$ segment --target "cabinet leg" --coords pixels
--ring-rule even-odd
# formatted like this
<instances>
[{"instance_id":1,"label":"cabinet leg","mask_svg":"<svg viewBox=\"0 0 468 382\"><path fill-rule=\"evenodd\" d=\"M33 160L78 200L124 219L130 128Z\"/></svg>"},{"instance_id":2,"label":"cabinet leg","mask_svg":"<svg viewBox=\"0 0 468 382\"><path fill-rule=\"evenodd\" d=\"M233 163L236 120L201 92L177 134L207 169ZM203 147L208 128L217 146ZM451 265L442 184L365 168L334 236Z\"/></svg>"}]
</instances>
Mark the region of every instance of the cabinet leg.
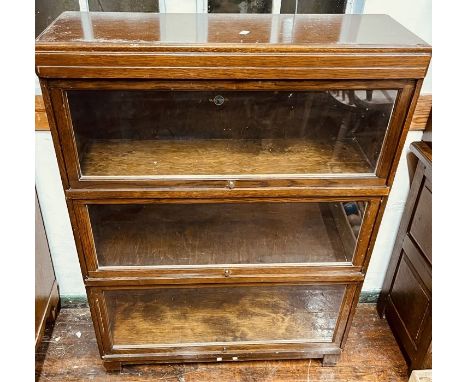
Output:
<instances>
[{"instance_id":1,"label":"cabinet leg","mask_svg":"<svg viewBox=\"0 0 468 382\"><path fill-rule=\"evenodd\" d=\"M52 308L49 315L48 319L55 322L55 321L60 310L60 298Z\"/></svg>"},{"instance_id":2,"label":"cabinet leg","mask_svg":"<svg viewBox=\"0 0 468 382\"><path fill-rule=\"evenodd\" d=\"M59 295L59 290L57 284L55 280L50 296L49 297L49 302L48 302L50 309L48 312L47 317L47 321L51 322L55 322L55 321L60 310L60 305L61 303Z\"/></svg>"},{"instance_id":3,"label":"cabinet leg","mask_svg":"<svg viewBox=\"0 0 468 382\"><path fill-rule=\"evenodd\" d=\"M103 361L103 364L107 372L116 372L116 371L120 372L121 368L121 362L115 361Z\"/></svg>"},{"instance_id":4,"label":"cabinet leg","mask_svg":"<svg viewBox=\"0 0 468 382\"><path fill-rule=\"evenodd\" d=\"M380 294L377 304L377 310L378 314L381 319L385 318L385 312L387 304L387 295L383 295L381 292L381 296Z\"/></svg>"},{"instance_id":5,"label":"cabinet leg","mask_svg":"<svg viewBox=\"0 0 468 382\"><path fill-rule=\"evenodd\" d=\"M323 357L322 362L322 366L329 367L336 366L337 362L339 361L340 355L338 354L325 354Z\"/></svg>"}]
</instances>

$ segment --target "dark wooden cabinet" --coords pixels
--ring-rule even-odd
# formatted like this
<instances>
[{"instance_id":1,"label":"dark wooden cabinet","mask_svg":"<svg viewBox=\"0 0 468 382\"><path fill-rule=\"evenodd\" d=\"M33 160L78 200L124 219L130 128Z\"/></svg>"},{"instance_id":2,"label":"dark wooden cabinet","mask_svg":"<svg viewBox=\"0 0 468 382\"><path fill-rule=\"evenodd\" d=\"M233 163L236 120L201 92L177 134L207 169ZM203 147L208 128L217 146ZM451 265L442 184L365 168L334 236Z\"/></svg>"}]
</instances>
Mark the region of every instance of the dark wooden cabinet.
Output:
<instances>
[{"instance_id":1,"label":"dark wooden cabinet","mask_svg":"<svg viewBox=\"0 0 468 382\"><path fill-rule=\"evenodd\" d=\"M409 194L400 226L392 256L387 272L378 306L381 316L385 315L410 365L410 370L432 368L432 143L424 142L418 142L411 145L411 155L416 158L417 162L413 177Z\"/></svg>"},{"instance_id":2,"label":"dark wooden cabinet","mask_svg":"<svg viewBox=\"0 0 468 382\"><path fill-rule=\"evenodd\" d=\"M54 320L60 305L58 286L50 254L49 246L46 234L38 198L36 192L35 197L35 344L36 350L40 343L44 332L47 320Z\"/></svg>"},{"instance_id":3,"label":"dark wooden cabinet","mask_svg":"<svg viewBox=\"0 0 468 382\"><path fill-rule=\"evenodd\" d=\"M119 368L121 363L217 361L293 358L323 358L326 365L335 365L344 346L386 202L420 88L430 60L431 48L387 16L331 15L117 14L66 12L36 40L36 68L41 84L101 356L107 369Z\"/></svg>"}]
</instances>

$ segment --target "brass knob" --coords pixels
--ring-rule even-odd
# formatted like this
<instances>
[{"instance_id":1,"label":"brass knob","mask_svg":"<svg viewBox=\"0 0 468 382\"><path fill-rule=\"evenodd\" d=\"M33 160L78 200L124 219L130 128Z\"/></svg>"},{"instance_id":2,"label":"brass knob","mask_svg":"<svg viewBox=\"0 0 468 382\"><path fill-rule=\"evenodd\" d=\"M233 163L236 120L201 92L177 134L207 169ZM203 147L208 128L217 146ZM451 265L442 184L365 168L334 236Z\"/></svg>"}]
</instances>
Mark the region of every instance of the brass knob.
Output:
<instances>
[{"instance_id":1,"label":"brass knob","mask_svg":"<svg viewBox=\"0 0 468 382\"><path fill-rule=\"evenodd\" d=\"M231 180L227 181L227 186L229 189L233 189L235 186L235 182L234 180Z\"/></svg>"},{"instance_id":2,"label":"brass knob","mask_svg":"<svg viewBox=\"0 0 468 382\"><path fill-rule=\"evenodd\" d=\"M224 275L225 277L229 277L230 275L230 270L229 269L225 269L224 271Z\"/></svg>"}]
</instances>

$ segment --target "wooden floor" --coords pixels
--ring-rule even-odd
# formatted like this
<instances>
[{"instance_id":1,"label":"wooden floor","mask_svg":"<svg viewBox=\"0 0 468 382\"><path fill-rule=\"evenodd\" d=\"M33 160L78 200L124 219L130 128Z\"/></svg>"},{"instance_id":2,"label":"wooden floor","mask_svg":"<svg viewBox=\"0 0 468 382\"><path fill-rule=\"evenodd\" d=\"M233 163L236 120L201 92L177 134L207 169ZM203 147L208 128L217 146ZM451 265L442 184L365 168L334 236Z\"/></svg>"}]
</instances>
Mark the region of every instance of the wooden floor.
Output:
<instances>
[{"instance_id":1,"label":"wooden floor","mask_svg":"<svg viewBox=\"0 0 468 382\"><path fill-rule=\"evenodd\" d=\"M337 367L322 367L320 360L272 361L232 363L179 364L136 366L124 366L120 374L109 374L104 371L99 356L88 308L70 309L62 309L53 329L48 328L36 356L36 381L94 381L98 382L109 381L130 381L134 382L149 381L181 382L198 381L247 381L251 382L264 381L309 381L313 382L324 381L346 382L361 381L390 382L408 381L406 364L385 320L379 319L373 304L359 304L346 348Z\"/></svg>"}]
</instances>

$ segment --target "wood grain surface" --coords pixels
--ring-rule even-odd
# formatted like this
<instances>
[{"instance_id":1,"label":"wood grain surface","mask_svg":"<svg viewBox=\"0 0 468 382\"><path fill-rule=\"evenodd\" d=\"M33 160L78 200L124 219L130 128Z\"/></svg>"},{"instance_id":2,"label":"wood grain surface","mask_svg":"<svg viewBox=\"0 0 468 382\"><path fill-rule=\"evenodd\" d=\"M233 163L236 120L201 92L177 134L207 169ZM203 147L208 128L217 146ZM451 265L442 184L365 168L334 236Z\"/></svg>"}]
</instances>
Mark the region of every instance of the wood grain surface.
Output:
<instances>
[{"instance_id":1,"label":"wood grain surface","mask_svg":"<svg viewBox=\"0 0 468 382\"><path fill-rule=\"evenodd\" d=\"M319 360L264 361L233 363L205 363L123 366L121 373L108 374L102 366L88 309L62 309L53 328L48 327L43 341L36 354L36 382L62 382L91 380L97 382L117 381L122 382L152 382L157 381L170 382L215 381L258 382L262 381L275 382L335 381L360 382L408 382L407 365L385 320L379 320L373 304L359 304L347 343L338 365L332 368L323 367Z\"/></svg>"},{"instance_id":2,"label":"wood grain surface","mask_svg":"<svg viewBox=\"0 0 468 382\"><path fill-rule=\"evenodd\" d=\"M212 140L174 141L144 140L97 140L89 144L82 160L82 174L90 176L142 176L173 175L210 175L217 174L224 175L267 174L298 174L317 173L321 174L372 173L372 169L353 141L344 142L341 151L334 156L334 145L327 142L320 143L310 140Z\"/></svg>"},{"instance_id":3,"label":"wood grain surface","mask_svg":"<svg viewBox=\"0 0 468 382\"><path fill-rule=\"evenodd\" d=\"M413 142L410 147L410 151L419 158L419 160L423 161L425 166L430 170L432 169L432 142L418 141L420 142ZM432 176L430 179L431 179L432 182Z\"/></svg>"},{"instance_id":4,"label":"wood grain surface","mask_svg":"<svg viewBox=\"0 0 468 382\"><path fill-rule=\"evenodd\" d=\"M112 339L114 346L122 345L185 344L230 343L287 340L305 342L331 342L345 289L344 285L329 285L325 286L313 285L294 286L257 286L251 287L239 286L192 288L164 288L129 290L109 290L104 292Z\"/></svg>"},{"instance_id":5,"label":"wood grain surface","mask_svg":"<svg viewBox=\"0 0 468 382\"><path fill-rule=\"evenodd\" d=\"M309 45L313 48L320 48L328 44L338 47L366 46L375 47L399 48L403 47L424 50L429 49L429 45L387 15L359 15L355 14L337 15L306 14L286 15L258 14L187 14L174 13L170 14L107 12L93 12L89 13L65 12L37 38L38 47L69 44L69 48L75 45L85 45L99 47L109 45L120 46L125 45L127 49L150 48L162 50L168 46L174 49L190 45L201 50L212 44L218 47L237 45L282 46L287 50L296 45ZM168 31L165 35L160 33L160 25L167 23L177 24L184 27L184 41L175 41ZM187 23L196 22L205 23L208 27L208 35L201 38L199 29L190 29ZM271 27L276 21L280 27L273 41ZM91 35L85 27L91 28ZM238 33L245 30L250 33ZM293 22L292 26L287 22Z\"/></svg>"},{"instance_id":6,"label":"wood grain surface","mask_svg":"<svg viewBox=\"0 0 468 382\"><path fill-rule=\"evenodd\" d=\"M427 125L428 121L432 108L432 94L420 94L413 116L411 123L410 130L417 131L422 131L426 130Z\"/></svg>"},{"instance_id":7,"label":"wood grain surface","mask_svg":"<svg viewBox=\"0 0 468 382\"><path fill-rule=\"evenodd\" d=\"M229 78L275 79L279 78L300 79L340 78L357 79L424 78L430 59L431 47L387 15L228 15L222 14L186 15L182 14L92 13L66 12L40 35L36 41L36 71L41 78L194 78L216 79ZM180 25L177 35L172 35L164 25Z\"/></svg>"},{"instance_id":8,"label":"wood grain surface","mask_svg":"<svg viewBox=\"0 0 468 382\"><path fill-rule=\"evenodd\" d=\"M44 102L42 95L36 95L35 98L35 130L38 131L46 131L50 130L46 112Z\"/></svg>"},{"instance_id":9,"label":"wood grain surface","mask_svg":"<svg viewBox=\"0 0 468 382\"><path fill-rule=\"evenodd\" d=\"M111 204L107 205L97 204L88 206L97 256L99 265L108 267L117 266L197 265L234 264L311 263L324 262L351 262L356 240L351 237L343 244L344 237L338 233L336 222L327 203L300 203L212 204Z\"/></svg>"}]
</instances>

